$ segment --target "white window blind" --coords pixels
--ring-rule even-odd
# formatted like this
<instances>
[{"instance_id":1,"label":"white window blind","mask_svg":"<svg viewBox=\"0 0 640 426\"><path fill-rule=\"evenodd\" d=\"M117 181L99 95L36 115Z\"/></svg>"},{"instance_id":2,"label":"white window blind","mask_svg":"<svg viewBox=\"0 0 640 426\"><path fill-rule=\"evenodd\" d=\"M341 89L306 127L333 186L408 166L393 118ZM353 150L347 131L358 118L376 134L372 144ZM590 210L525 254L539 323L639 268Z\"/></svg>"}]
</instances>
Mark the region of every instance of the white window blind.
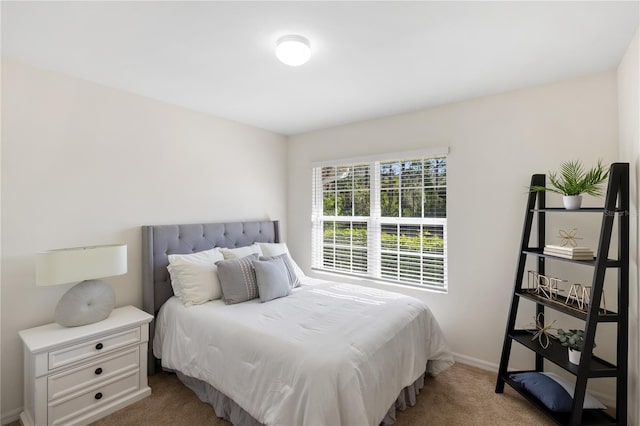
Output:
<instances>
[{"instance_id":1,"label":"white window blind","mask_svg":"<svg viewBox=\"0 0 640 426\"><path fill-rule=\"evenodd\" d=\"M445 155L413 157L399 160L381 161L377 160L313 167L313 229L312 266L317 269L363 276L444 291L447 287L446 159Z\"/></svg>"}]
</instances>

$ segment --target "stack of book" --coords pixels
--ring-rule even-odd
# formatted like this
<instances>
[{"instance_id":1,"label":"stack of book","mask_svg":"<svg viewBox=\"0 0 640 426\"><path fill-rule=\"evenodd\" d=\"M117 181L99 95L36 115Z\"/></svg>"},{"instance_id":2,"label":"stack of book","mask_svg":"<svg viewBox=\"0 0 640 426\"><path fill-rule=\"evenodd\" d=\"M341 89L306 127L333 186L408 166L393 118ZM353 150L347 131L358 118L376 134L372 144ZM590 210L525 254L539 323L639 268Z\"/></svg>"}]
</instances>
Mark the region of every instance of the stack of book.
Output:
<instances>
[{"instance_id":1,"label":"stack of book","mask_svg":"<svg viewBox=\"0 0 640 426\"><path fill-rule=\"evenodd\" d=\"M572 247L553 245L546 245L544 248L543 253L546 254L569 259L576 260L593 260L594 256L593 250L589 248L585 247Z\"/></svg>"}]
</instances>

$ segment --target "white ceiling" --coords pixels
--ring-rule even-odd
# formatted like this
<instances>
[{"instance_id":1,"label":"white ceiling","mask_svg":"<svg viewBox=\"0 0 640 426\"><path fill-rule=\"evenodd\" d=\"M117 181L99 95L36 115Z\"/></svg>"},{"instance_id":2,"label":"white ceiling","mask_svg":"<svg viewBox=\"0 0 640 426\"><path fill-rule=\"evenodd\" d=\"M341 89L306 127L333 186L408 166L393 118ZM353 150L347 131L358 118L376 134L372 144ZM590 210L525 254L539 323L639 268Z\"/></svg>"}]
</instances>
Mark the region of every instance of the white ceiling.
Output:
<instances>
[{"instance_id":1,"label":"white ceiling","mask_svg":"<svg viewBox=\"0 0 640 426\"><path fill-rule=\"evenodd\" d=\"M2 56L50 69L196 110L288 135L338 125L615 69L638 26L639 2L188 2L2 2ZM294 69L278 62L273 53L277 37L294 32L306 36L312 44L312 59L306 64Z\"/></svg>"}]
</instances>

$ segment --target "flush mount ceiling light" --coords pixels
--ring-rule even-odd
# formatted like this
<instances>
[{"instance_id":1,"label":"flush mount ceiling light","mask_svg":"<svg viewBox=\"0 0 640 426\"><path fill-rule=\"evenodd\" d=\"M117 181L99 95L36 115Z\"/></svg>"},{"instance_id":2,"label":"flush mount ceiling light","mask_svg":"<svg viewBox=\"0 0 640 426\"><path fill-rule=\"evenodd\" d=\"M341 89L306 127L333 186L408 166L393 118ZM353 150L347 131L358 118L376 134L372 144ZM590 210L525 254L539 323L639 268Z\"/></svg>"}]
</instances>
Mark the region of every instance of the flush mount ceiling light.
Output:
<instances>
[{"instance_id":1,"label":"flush mount ceiling light","mask_svg":"<svg viewBox=\"0 0 640 426\"><path fill-rule=\"evenodd\" d=\"M285 64L292 66L299 66L307 62L311 56L310 43L305 37L297 35L287 35L278 39L275 53L278 59Z\"/></svg>"}]
</instances>

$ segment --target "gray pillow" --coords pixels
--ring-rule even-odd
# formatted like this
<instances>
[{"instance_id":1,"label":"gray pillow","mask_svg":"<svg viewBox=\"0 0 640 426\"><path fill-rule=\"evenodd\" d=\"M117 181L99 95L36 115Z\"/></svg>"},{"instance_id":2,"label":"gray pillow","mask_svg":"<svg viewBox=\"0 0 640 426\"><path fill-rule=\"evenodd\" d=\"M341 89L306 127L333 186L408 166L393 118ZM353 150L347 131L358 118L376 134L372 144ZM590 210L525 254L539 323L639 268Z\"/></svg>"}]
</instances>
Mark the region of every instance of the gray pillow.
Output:
<instances>
[{"instance_id":1,"label":"gray pillow","mask_svg":"<svg viewBox=\"0 0 640 426\"><path fill-rule=\"evenodd\" d=\"M238 259L221 260L215 263L218 268L218 275L222 291L222 298L226 304L234 304L257 298L259 293L257 284L255 271L252 264L252 260L258 260L258 254L254 254Z\"/></svg>"},{"instance_id":2,"label":"gray pillow","mask_svg":"<svg viewBox=\"0 0 640 426\"><path fill-rule=\"evenodd\" d=\"M260 260L283 259L282 260L286 268L287 275L290 288L295 288L300 286L301 284L300 280L296 272L295 264L289 254L290 253L284 253L278 256L266 257L260 257Z\"/></svg>"},{"instance_id":3,"label":"gray pillow","mask_svg":"<svg viewBox=\"0 0 640 426\"><path fill-rule=\"evenodd\" d=\"M278 257L267 260L251 260L255 271L260 299L263 303L274 299L287 296L291 294L291 289L289 282L287 271L284 261Z\"/></svg>"}]
</instances>

